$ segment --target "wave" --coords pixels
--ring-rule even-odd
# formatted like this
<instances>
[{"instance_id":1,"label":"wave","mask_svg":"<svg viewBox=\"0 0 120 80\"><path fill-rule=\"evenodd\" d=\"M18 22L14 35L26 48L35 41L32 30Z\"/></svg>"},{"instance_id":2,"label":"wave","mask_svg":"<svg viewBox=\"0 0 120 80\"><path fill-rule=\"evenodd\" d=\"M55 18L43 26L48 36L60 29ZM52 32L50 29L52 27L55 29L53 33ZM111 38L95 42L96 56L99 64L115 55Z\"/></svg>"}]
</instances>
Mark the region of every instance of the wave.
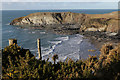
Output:
<instances>
[{"instance_id":1,"label":"wave","mask_svg":"<svg viewBox=\"0 0 120 80\"><path fill-rule=\"evenodd\" d=\"M50 43L55 44L53 45L46 51L45 52L42 56L46 56L53 53L57 45L61 44L63 41L69 40L69 37L68 36L64 37L61 37L55 38L60 41L47 41Z\"/></svg>"},{"instance_id":2,"label":"wave","mask_svg":"<svg viewBox=\"0 0 120 80\"><path fill-rule=\"evenodd\" d=\"M49 47L41 47L41 48L42 51L46 51L51 48Z\"/></svg>"},{"instance_id":3,"label":"wave","mask_svg":"<svg viewBox=\"0 0 120 80\"><path fill-rule=\"evenodd\" d=\"M69 40L69 37L67 36L65 37L60 37L56 38L56 40L60 40L65 41Z\"/></svg>"},{"instance_id":4,"label":"wave","mask_svg":"<svg viewBox=\"0 0 120 80\"><path fill-rule=\"evenodd\" d=\"M10 32L14 32L12 31L7 31Z\"/></svg>"},{"instance_id":5,"label":"wave","mask_svg":"<svg viewBox=\"0 0 120 80\"><path fill-rule=\"evenodd\" d=\"M76 43L79 44L84 40L80 40Z\"/></svg>"},{"instance_id":6,"label":"wave","mask_svg":"<svg viewBox=\"0 0 120 80\"><path fill-rule=\"evenodd\" d=\"M64 62L68 57L66 56L62 57L60 57L59 60Z\"/></svg>"},{"instance_id":7,"label":"wave","mask_svg":"<svg viewBox=\"0 0 120 80\"><path fill-rule=\"evenodd\" d=\"M34 34L35 32L34 31L30 32Z\"/></svg>"},{"instance_id":8,"label":"wave","mask_svg":"<svg viewBox=\"0 0 120 80\"><path fill-rule=\"evenodd\" d=\"M37 49L33 49L29 50L35 52Z\"/></svg>"},{"instance_id":9,"label":"wave","mask_svg":"<svg viewBox=\"0 0 120 80\"><path fill-rule=\"evenodd\" d=\"M5 30L7 31L3 31L3 33L10 33L14 31L8 30L10 31Z\"/></svg>"},{"instance_id":10,"label":"wave","mask_svg":"<svg viewBox=\"0 0 120 80\"><path fill-rule=\"evenodd\" d=\"M41 48L42 50L42 56L45 60L46 59L49 57L49 59L51 59L55 52L57 55L58 53L59 59L57 60L61 61L65 61L65 60L70 58L76 60L78 60L81 56L83 54L79 54L81 50L80 49L80 45L83 40L82 36L78 34L76 35L75 35L71 37L66 36L64 37L58 37L51 41L49 41L47 42L52 44L53 45L46 48Z\"/></svg>"},{"instance_id":11,"label":"wave","mask_svg":"<svg viewBox=\"0 0 120 80\"><path fill-rule=\"evenodd\" d=\"M66 61L66 59L70 59L71 58L76 60L80 59L80 55L75 52L74 53L68 54L65 56L60 56L59 59L61 61Z\"/></svg>"},{"instance_id":12,"label":"wave","mask_svg":"<svg viewBox=\"0 0 120 80\"><path fill-rule=\"evenodd\" d=\"M27 32L30 33L35 34L35 32L33 31L31 32Z\"/></svg>"},{"instance_id":13,"label":"wave","mask_svg":"<svg viewBox=\"0 0 120 80\"><path fill-rule=\"evenodd\" d=\"M85 36L78 34L76 34L76 35L76 36L83 37Z\"/></svg>"},{"instance_id":14,"label":"wave","mask_svg":"<svg viewBox=\"0 0 120 80\"><path fill-rule=\"evenodd\" d=\"M45 34L47 32L40 32L40 34Z\"/></svg>"},{"instance_id":15,"label":"wave","mask_svg":"<svg viewBox=\"0 0 120 80\"><path fill-rule=\"evenodd\" d=\"M52 47L41 56L46 56L53 53L56 46L57 45L52 45L54 46L50 46Z\"/></svg>"},{"instance_id":16,"label":"wave","mask_svg":"<svg viewBox=\"0 0 120 80\"><path fill-rule=\"evenodd\" d=\"M61 41L47 41L50 43L58 45L59 44L63 42Z\"/></svg>"},{"instance_id":17,"label":"wave","mask_svg":"<svg viewBox=\"0 0 120 80\"><path fill-rule=\"evenodd\" d=\"M29 29L22 29L26 31L27 30Z\"/></svg>"},{"instance_id":18,"label":"wave","mask_svg":"<svg viewBox=\"0 0 120 80\"><path fill-rule=\"evenodd\" d=\"M57 53L62 54L60 53L64 54L59 57L61 61L64 61L68 58L75 59L75 60L79 59L80 47L80 45L83 40L82 36L83 38L83 36L76 34L78 35L74 35L68 38L69 39L66 38L67 41L65 41L60 45L56 46L54 53ZM64 38L59 38L62 39ZM58 39L58 38L57 37L57 39Z\"/></svg>"}]
</instances>

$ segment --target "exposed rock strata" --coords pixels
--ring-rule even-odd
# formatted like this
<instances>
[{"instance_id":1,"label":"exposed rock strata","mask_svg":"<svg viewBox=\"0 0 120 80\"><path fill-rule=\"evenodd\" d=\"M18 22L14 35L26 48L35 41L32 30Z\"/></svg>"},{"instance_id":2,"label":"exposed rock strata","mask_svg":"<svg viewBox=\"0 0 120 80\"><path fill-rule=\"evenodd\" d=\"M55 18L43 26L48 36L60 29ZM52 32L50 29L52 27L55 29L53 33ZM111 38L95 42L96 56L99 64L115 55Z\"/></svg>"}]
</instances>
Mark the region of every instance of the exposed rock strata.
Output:
<instances>
[{"instance_id":1,"label":"exposed rock strata","mask_svg":"<svg viewBox=\"0 0 120 80\"><path fill-rule=\"evenodd\" d=\"M14 19L10 24L13 25L21 25L36 26L40 27L42 29L52 29L53 31L65 33L69 32L73 33L72 32L78 33L80 31L92 31L109 32L115 32L115 33L119 32L118 23L119 19L118 16L118 12L114 12L106 14L84 14L68 12L62 12L58 13L50 12L39 12L37 13L33 13L29 15L22 17Z\"/></svg>"}]
</instances>

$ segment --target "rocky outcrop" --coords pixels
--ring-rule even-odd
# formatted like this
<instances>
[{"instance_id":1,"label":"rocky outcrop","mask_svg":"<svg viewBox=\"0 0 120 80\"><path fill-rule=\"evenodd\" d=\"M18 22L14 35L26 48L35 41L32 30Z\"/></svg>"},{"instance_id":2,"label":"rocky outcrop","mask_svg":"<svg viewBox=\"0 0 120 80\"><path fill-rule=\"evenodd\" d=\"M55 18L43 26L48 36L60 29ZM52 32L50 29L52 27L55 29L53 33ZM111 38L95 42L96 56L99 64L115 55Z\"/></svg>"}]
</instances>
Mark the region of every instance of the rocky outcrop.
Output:
<instances>
[{"instance_id":1,"label":"rocky outcrop","mask_svg":"<svg viewBox=\"0 0 120 80\"><path fill-rule=\"evenodd\" d=\"M82 24L80 23L84 20L82 20L85 16L83 14L75 13L67 12L55 13L51 13L47 12L45 13L41 12L39 13L34 13L27 16L18 18L12 21L10 24L15 25L35 25L39 26L44 25L49 25L53 24L51 25L56 24L76 24L76 22L80 24Z\"/></svg>"},{"instance_id":2,"label":"rocky outcrop","mask_svg":"<svg viewBox=\"0 0 120 80\"><path fill-rule=\"evenodd\" d=\"M61 12L57 13L53 12L39 12L37 13L33 13L29 15L15 19L9 24L12 25L23 25L23 26L25 25L36 26L46 29L46 28L49 29L53 29L55 31L64 31L62 32L67 31L65 32L70 31L78 31L76 32L83 31L92 31L109 32L117 32L115 33L119 32L118 22L119 20L118 16L118 12L114 12L106 14L84 14L68 12Z\"/></svg>"}]
</instances>

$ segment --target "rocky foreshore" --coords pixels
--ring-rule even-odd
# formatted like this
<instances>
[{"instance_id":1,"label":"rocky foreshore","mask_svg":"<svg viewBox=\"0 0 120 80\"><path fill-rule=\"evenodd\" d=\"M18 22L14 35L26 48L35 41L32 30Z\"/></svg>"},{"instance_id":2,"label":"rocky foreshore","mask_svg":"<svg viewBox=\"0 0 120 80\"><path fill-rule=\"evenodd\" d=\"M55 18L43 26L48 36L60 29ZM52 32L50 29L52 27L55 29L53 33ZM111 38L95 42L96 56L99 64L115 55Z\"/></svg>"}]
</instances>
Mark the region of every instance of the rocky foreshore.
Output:
<instances>
[{"instance_id":1,"label":"rocky foreshore","mask_svg":"<svg viewBox=\"0 0 120 80\"><path fill-rule=\"evenodd\" d=\"M88 37L93 40L100 42L106 41L107 42L111 41L118 42L120 41L120 37L119 35L120 29L118 25L118 21L120 20L118 16L118 11L114 12L105 14L83 14L79 13L65 12L61 12L57 13L53 12L43 12L33 13L26 16L14 19L10 24L11 25L20 26L24 27L25 26L29 26L34 29L42 29L52 31L57 34L81 34L87 37Z\"/></svg>"},{"instance_id":2,"label":"rocky foreshore","mask_svg":"<svg viewBox=\"0 0 120 80\"><path fill-rule=\"evenodd\" d=\"M90 39L89 40L90 42L95 45L95 47L100 49L102 46L103 45L106 43L111 43L115 45L119 43L120 43L120 36L118 35L116 35L116 33L100 32L98 31L93 31L89 32L81 32L80 34L84 36L84 38Z\"/></svg>"}]
</instances>

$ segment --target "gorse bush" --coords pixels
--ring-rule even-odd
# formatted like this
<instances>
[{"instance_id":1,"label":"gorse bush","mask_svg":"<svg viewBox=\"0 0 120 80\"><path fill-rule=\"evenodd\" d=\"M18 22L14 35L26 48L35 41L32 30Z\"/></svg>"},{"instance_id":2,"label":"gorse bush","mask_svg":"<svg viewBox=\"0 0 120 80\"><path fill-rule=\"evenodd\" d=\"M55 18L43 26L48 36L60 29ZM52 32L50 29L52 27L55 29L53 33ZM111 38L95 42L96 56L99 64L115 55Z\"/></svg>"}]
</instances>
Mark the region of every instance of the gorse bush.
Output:
<instances>
[{"instance_id":1,"label":"gorse bush","mask_svg":"<svg viewBox=\"0 0 120 80\"><path fill-rule=\"evenodd\" d=\"M103 54L101 51L101 56L100 54L98 65L99 63L98 71L95 73L99 72L97 73L100 73L98 74L97 75L100 79L101 77L108 80L119 80L120 78L120 44L119 44L116 46L112 46L112 44L107 44L102 47L104 50ZM103 55L106 54L107 53L107 55ZM101 75L98 75L100 74L101 73ZM108 49L109 47L109 51Z\"/></svg>"},{"instance_id":2,"label":"gorse bush","mask_svg":"<svg viewBox=\"0 0 120 80\"><path fill-rule=\"evenodd\" d=\"M120 45L113 46L112 44L108 44L104 45L101 49L101 54L99 57L95 56L91 56L87 59L86 60L82 60L74 61L70 59L63 62L60 61L55 64L56 59L58 59L58 55L55 55L53 56L54 64L53 64L50 62L43 60L38 60L31 54L29 50L23 49L18 46L19 45L13 44L15 45L8 46L2 50L3 59L2 62L2 78L5 79L31 79L36 78L42 80L66 80L66 79L70 80L74 80L78 79L82 80L84 79L95 80L120 80Z\"/></svg>"}]
</instances>

